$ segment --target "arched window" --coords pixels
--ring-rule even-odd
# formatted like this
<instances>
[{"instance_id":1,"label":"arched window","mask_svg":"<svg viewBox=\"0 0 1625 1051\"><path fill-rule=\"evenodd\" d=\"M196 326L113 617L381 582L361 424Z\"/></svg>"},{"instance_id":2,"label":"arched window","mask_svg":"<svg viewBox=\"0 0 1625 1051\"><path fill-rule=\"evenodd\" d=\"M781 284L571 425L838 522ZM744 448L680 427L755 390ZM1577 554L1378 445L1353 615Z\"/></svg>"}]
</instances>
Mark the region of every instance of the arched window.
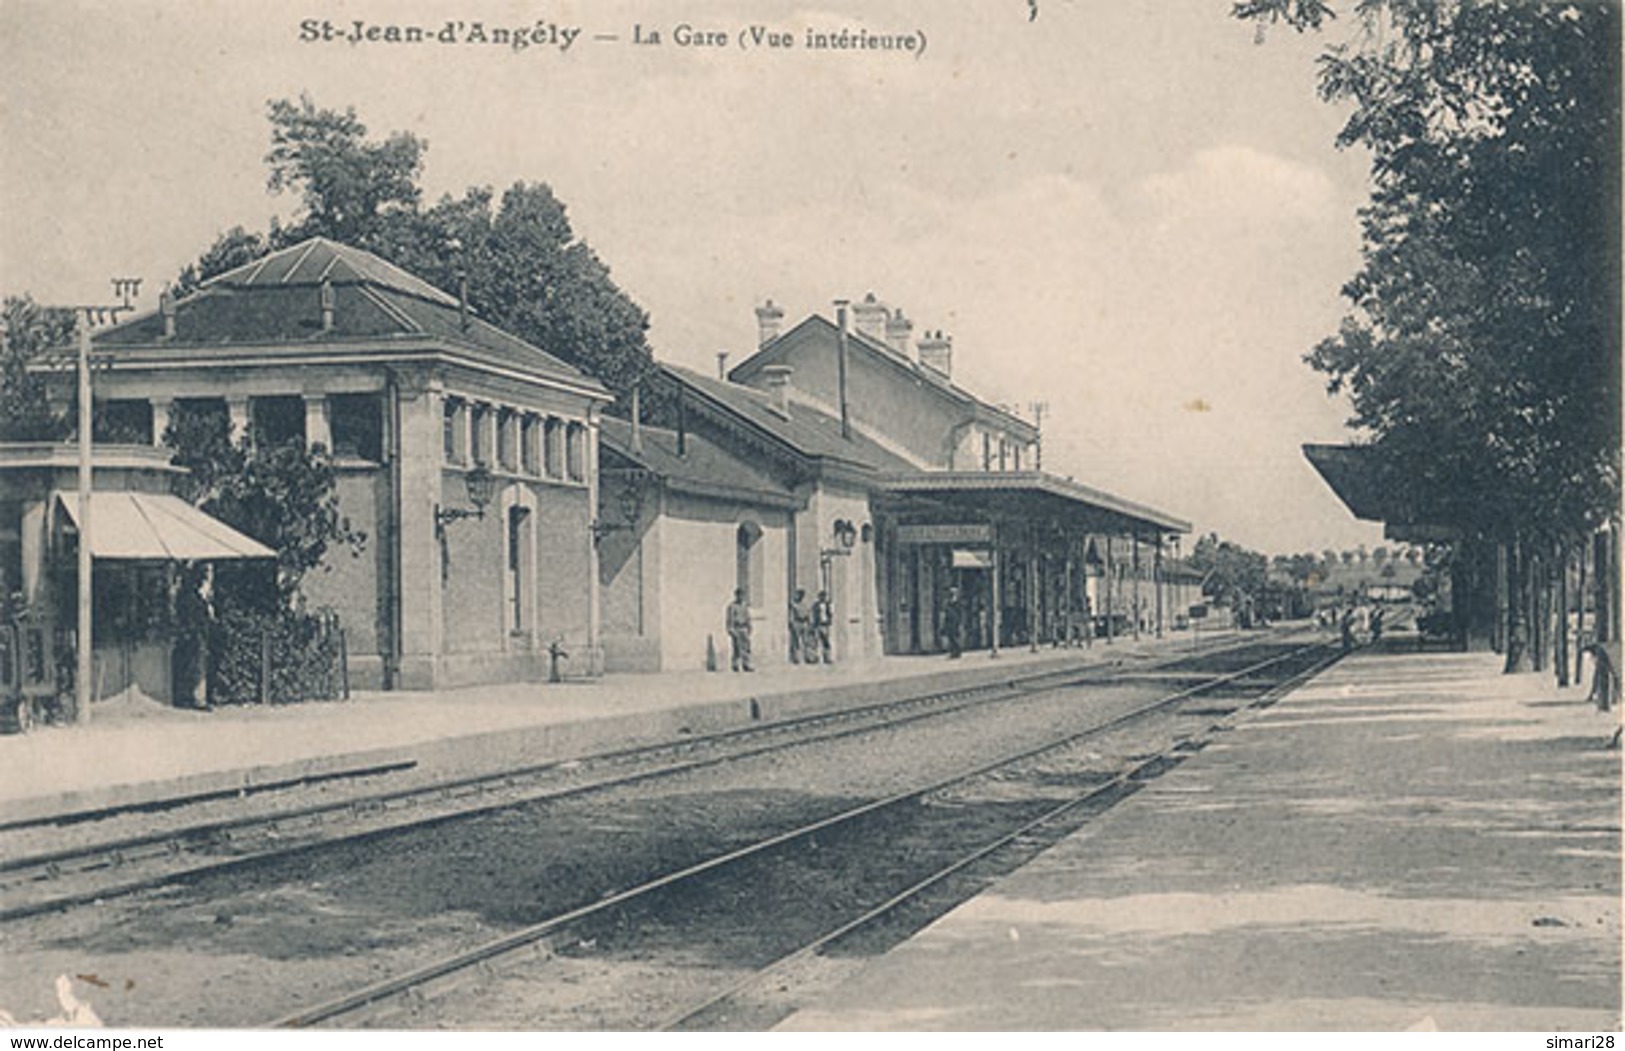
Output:
<instances>
[{"instance_id":1,"label":"arched window","mask_svg":"<svg viewBox=\"0 0 1625 1051\"><path fill-rule=\"evenodd\" d=\"M736 532L736 588L744 593L749 604L754 607L764 606L762 560L762 528L757 522L747 521L739 526Z\"/></svg>"}]
</instances>

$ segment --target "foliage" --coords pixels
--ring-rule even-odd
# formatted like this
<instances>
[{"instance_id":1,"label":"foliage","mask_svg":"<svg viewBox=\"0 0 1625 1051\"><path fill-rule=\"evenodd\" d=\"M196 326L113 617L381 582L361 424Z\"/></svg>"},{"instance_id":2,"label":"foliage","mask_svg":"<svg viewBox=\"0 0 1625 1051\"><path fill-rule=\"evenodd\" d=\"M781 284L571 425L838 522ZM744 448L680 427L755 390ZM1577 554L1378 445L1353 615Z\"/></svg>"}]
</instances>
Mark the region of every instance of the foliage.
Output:
<instances>
[{"instance_id":1,"label":"foliage","mask_svg":"<svg viewBox=\"0 0 1625 1051\"><path fill-rule=\"evenodd\" d=\"M210 642L209 697L213 703L252 703L264 699L272 703L338 698L342 691L338 636L318 617L285 612L234 608L222 612L214 623Z\"/></svg>"},{"instance_id":2,"label":"foliage","mask_svg":"<svg viewBox=\"0 0 1625 1051\"><path fill-rule=\"evenodd\" d=\"M1189 557L1190 567L1204 574L1203 592L1234 609L1257 603L1263 596L1267 580L1268 560L1264 555L1227 540L1221 540L1215 532L1199 538Z\"/></svg>"},{"instance_id":3,"label":"foliage","mask_svg":"<svg viewBox=\"0 0 1625 1051\"><path fill-rule=\"evenodd\" d=\"M47 400L43 377L28 372L27 364L49 349L57 349L72 345L75 331L72 310L41 307L28 296L7 296L0 310L3 337L0 341L0 441L56 441L68 436L71 428L68 420L51 409Z\"/></svg>"},{"instance_id":4,"label":"foliage","mask_svg":"<svg viewBox=\"0 0 1625 1051\"><path fill-rule=\"evenodd\" d=\"M182 290L274 250L318 234L368 250L454 294L466 284L468 302L478 316L597 377L617 393L624 393L652 369L652 354L646 339L648 316L614 283L609 269L586 243L576 238L563 205L545 183L517 182L497 199L491 187L472 187L461 197L446 196L431 207L422 207L418 180L427 143L408 133L396 133L383 142L372 142L354 110L319 109L307 95L268 103L273 147L266 157L271 192L299 192L303 208L298 220L263 237L234 227L180 276Z\"/></svg>"},{"instance_id":5,"label":"foliage","mask_svg":"<svg viewBox=\"0 0 1625 1051\"><path fill-rule=\"evenodd\" d=\"M1360 0L1351 33L1320 56L1320 92L1329 101L1353 104L1338 144L1366 146L1372 155L1372 197L1361 213L1364 265L1343 290L1354 310L1307 358L1334 391L1349 391L1356 412L1350 423L1366 433L1379 479L1408 520L1454 526L1465 541L1506 545L1508 594L1507 669L1521 668L1532 577L1526 564L1533 555L1571 545L1616 513L1620 502L1619 187L1619 7L1603 3L1539 3L1520 0ZM1304 30L1321 28L1337 14L1325 0L1250 0L1232 8L1237 17Z\"/></svg>"},{"instance_id":6,"label":"foliage","mask_svg":"<svg viewBox=\"0 0 1625 1051\"><path fill-rule=\"evenodd\" d=\"M1307 359L1354 399L1354 425L1369 434L1384 484L1421 519L1446 522L1491 539L1575 537L1598 524L1619 502L1618 188L1617 10L1612 4L1367 0L1354 6L1358 24L1349 39L1328 48L1321 58L1321 95L1354 106L1338 142L1370 148L1374 193L1363 213L1364 266L1344 290L1355 310ZM1235 7L1240 17L1317 29L1336 13L1317 0L1258 0Z\"/></svg>"},{"instance_id":7,"label":"foliage","mask_svg":"<svg viewBox=\"0 0 1625 1051\"><path fill-rule=\"evenodd\" d=\"M366 141L367 130L351 107L342 112L317 108L311 97L302 94L298 102L277 99L268 103L273 146L264 159L270 170L266 186L271 192L299 191L307 214L303 225L288 233L292 242L318 233L346 243L362 243L393 213L414 211L421 195L417 183L428 144L407 132L397 132L381 143Z\"/></svg>"},{"instance_id":8,"label":"foliage","mask_svg":"<svg viewBox=\"0 0 1625 1051\"><path fill-rule=\"evenodd\" d=\"M241 578L238 588L221 588L219 592L259 597L245 601L267 609L294 609L300 583L307 573L318 567L331 547L345 544L358 554L366 542L366 535L354 530L339 510L332 467L324 449L307 450L299 440L269 447L246 435L234 444L229 438L229 421L222 409L198 409L184 403L178 404L163 439L175 451L174 462L191 472L181 481L182 495L209 514L278 552L274 579L255 584L253 567L221 567L219 572Z\"/></svg>"}]
</instances>

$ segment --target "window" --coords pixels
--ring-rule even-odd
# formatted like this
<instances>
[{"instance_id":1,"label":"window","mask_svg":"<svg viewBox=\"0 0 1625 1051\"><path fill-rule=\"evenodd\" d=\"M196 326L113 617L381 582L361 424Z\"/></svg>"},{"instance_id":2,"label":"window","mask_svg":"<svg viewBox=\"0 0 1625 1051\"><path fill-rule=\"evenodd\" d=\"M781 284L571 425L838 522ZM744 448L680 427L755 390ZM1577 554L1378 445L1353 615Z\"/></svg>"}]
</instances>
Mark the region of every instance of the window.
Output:
<instances>
[{"instance_id":1,"label":"window","mask_svg":"<svg viewBox=\"0 0 1625 1051\"><path fill-rule=\"evenodd\" d=\"M764 574L762 570L763 553L760 541L764 532L758 523L747 521L739 526L736 532L736 588L744 594L749 605L759 608L764 605Z\"/></svg>"},{"instance_id":2,"label":"window","mask_svg":"<svg viewBox=\"0 0 1625 1051\"><path fill-rule=\"evenodd\" d=\"M1023 448L1020 444L1012 446L1013 464L1013 470L1018 472L1022 470Z\"/></svg>"},{"instance_id":3,"label":"window","mask_svg":"<svg viewBox=\"0 0 1625 1051\"><path fill-rule=\"evenodd\" d=\"M539 421L537 417L527 414L522 419L520 427L520 460L523 473L534 476L540 473L539 443L540 435Z\"/></svg>"},{"instance_id":4,"label":"window","mask_svg":"<svg viewBox=\"0 0 1625 1051\"><path fill-rule=\"evenodd\" d=\"M298 395L258 396L250 399L250 417L253 439L256 444L271 448L293 443L303 444L305 440L305 406L303 397Z\"/></svg>"},{"instance_id":5,"label":"window","mask_svg":"<svg viewBox=\"0 0 1625 1051\"><path fill-rule=\"evenodd\" d=\"M526 607L528 595L526 581L530 540L530 511L524 507L514 506L509 508L507 537L510 609L509 626L510 631L516 633L527 631Z\"/></svg>"},{"instance_id":6,"label":"window","mask_svg":"<svg viewBox=\"0 0 1625 1051\"><path fill-rule=\"evenodd\" d=\"M492 460L491 437L492 411L490 406L482 403L478 403L473 406L471 414L470 454L473 464L490 466Z\"/></svg>"},{"instance_id":7,"label":"window","mask_svg":"<svg viewBox=\"0 0 1625 1051\"><path fill-rule=\"evenodd\" d=\"M1007 440L1001 437L999 440L999 464L998 471L1003 472L1008 470L1009 444Z\"/></svg>"},{"instance_id":8,"label":"window","mask_svg":"<svg viewBox=\"0 0 1625 1051\"><path fill-rule=\"evenodd\" d=\"M146 399L134 400L111 399L93 403L92 434L97 442L137 444L153 444L153 417L150 403Z\"/></svg>"},{"instance_id":9,"label":"window","mask_svg":"<svg viewBox=\"0 0 1625 1051\"><path fill-rule=\"evenodd\" d=\"M549 417L545 422L544 445L545 468L547 476L554 478L562 477L564 472L563 435L563 423L557 417Z\"/></svg>"},{"instance_id":10,"label":"window","mask_svg":"<svg viewBox=\"0 0 1625 1051\"><path fill-rule=\"evenodd\" d=\"M503 469L511 471L518 470L518 416L512 409L502 408L497 411L497 462Z\"/></svg>"},{"instance_id":11,"label":"window","mask_svg":"<svg viewBox=\"0 0 1625 1051\"><path fill-rule=\"evenodd\" d=\"M584 481L586 477L585 468L585 427L577 422L571 422L567 429L567 471L569 479L573 481Z\"/></svg>"},{"instance_id":12,"label":"window","mask_svg":"<svg viewBox=\"0 0 1625 1051\"><path fill-rule=\"evenodd\" d=\"M990 471L992 468L992 440L990 434L983 432L981 436L982 440L982 471Z\"/></svg>"},{"instance_id":13,"label":"window","mask_svg":"<svg viewBox=\"0 0 1625 1051\"><path fill-rule=\"evenodd\" d=\"M444 458L447 463L458 464L466 462L466 405L461 399L447 398L444 404Z\"/></svg>"},{"instance_id":14,"label":"window","mask_svg":"<svg viewBox=\"0 0 1625 1051\"><path fill-rule=\"evenodd\" d=\"M381 399L375 393L332 395L329 399L330 426L335 456L370 461L378 464L383 461L383 419Z\"/></svg>"}]
</instances>

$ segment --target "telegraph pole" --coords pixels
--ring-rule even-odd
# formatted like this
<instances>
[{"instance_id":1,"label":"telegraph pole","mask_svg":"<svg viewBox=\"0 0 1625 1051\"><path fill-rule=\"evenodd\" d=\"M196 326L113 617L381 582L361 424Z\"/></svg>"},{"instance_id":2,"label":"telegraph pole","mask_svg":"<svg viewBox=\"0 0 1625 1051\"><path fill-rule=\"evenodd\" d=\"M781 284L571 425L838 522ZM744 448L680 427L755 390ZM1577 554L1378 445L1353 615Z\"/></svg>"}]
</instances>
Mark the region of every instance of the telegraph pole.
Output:
<instances>
[{"instance_id":1,"label":"telegraph pole","mask_svg":"<svg viewBox=\"0 0 1625 1051\"><path fill-rule=\"evenodd\" d=\"M75 722L83 726L90 722L93 639L92 634L92 551L91 546L93 417L90 373L91 325L115 322L120 312L134 309L132 300L139 295L141 278L114 278L111 286L120 303L110 306L85 306L75 310L77 353L77 423L78 435L77 494L79 535L77 558L78 593L76 637Z\"/></svg>"},{"instance_id":2,"label":"telegraph pole","mask_svg":"<svg viewBox=\"0 0 1625 1051\"><path fill-rule=\"evenodd\" d=\"M1035 444L1035 463L1034 468L1037 472L1042 470L1043 435L1042 430L1043 419L1049 408L1047 401L1034 401L1029 406L1034 418L1037 437Z\"/></svg>"}]
</instances>

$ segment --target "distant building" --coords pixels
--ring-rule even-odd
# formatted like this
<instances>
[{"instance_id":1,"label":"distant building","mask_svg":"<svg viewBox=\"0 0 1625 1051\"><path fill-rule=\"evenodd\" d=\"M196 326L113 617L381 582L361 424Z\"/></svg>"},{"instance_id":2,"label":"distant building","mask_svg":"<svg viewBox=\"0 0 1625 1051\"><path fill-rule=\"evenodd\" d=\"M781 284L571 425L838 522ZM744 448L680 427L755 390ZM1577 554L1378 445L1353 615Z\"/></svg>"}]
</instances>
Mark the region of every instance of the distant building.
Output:
<instances>
[{"instance_id":1,"label":"distant building","mask_svg":"<svg viewBox=\"0 0 1625 1051\"><path fill-rule=\"evenodd\" d=\"M637 666L697 667L708 636L719 636L722 610L735 586L747 590L765 659L786 659L786 606L793 591L826 592L834 608L833 646L837 660L946 650L941 613L953 593L959 594L968 649L1079 641L1087 630L1113 635L1171 628L1173 611L1160 572L1164 540L1190 528L1182 520L1037 469L1037 427L952 382L952 340L935 333L914 344L908 319L869 296L833 320L816 314L783 331L783 311L770 302L757 310L759 348L722 378L667 365L652 382L663 394L662 428L641 427L642 453L635 451L631 428L606 428L605 495L620 484L609 476L635 468L665 495L664 511L614 539L615 558L603 558L607 645L612 656L641 652ZM749 480L723 494L717 488L726 477ZM674 598L674 571L687 581Z\"/></svg>"},{"instance_id":2,"label":"distant building","mask_svg":"<svg viewBox=\"0 0 1625 1051\"><path fill-rule=\"evenodd\" d=\"M596 379L476 317L466 304L370 253L316 237L214 278L192 294L96 334L95 353L103 365L94 378L102 417L128 437L157 445L177 414L217 414L255 442L300 441L332 453L341 511L369 538L363 557L335 550L302 587L309 606L334 610L346 630L352 679L357 686L413 689L542 678L550 644L561 642L575 673L601 669L596 558L591 529L597 503L599 412L611 395Z\"/></svg>"}]
</instances>

